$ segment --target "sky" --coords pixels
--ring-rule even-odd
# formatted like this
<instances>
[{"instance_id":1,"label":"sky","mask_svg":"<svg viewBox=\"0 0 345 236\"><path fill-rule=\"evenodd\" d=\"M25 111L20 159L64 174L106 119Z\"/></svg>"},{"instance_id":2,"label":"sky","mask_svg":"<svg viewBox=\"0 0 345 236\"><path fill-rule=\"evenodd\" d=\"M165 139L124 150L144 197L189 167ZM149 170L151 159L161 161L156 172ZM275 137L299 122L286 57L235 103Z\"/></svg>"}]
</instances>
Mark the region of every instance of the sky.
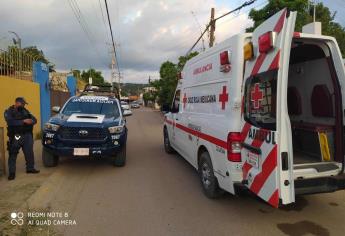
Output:
<instances>
[{"instance_id":1,"label":"sky","mask_svg":"<svg viewBox=\"0 0 345 236\"><path fill-rule=\"evenodd\" d=\"M209 20L211 6L216 8L216 17L242 4L245 0L108 0L109 12L115 40L120 71L123 77L123 82L132 83L148 83L148 78L159 79L159 67L163 62L168 60L176 62L179 56L184 55L197 39ZM111 38L106 16L104 0L0 0L0 48L5 48L11 41L11 36L7 31L14 31L22 38L22 47L35 45L44 51L47 58L56 65L58 71L69 71L73 69L87 69L92 67L102 71L106 80L110 80L111 46L110 48ZM253 5L226 17L219 21L216 26L216 44L235 34L244 32L246 28L252 25L252 21L248 17L249 10L254 7L258 9L264 6L267 0L257 0ZM333 11L338 10L336 20L345 27L345 0L324 0L323 3ZM70 4L78 6L86 26L86 33L76 18ZM203 42L200 42L195 49L201 50ZM208 43L207 35L204 39L206 48Z\"/></svg>"}]
</instances>

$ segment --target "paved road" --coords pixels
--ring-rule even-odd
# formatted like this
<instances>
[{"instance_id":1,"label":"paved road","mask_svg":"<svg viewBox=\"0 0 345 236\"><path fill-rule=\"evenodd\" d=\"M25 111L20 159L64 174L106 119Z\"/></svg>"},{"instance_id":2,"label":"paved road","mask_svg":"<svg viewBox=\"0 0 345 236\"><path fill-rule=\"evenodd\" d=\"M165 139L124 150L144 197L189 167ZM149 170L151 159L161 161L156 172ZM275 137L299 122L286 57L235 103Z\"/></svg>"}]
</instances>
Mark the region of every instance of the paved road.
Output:
<instances>
[{"instance_id":1,"label":"paved road","mask_svg":"<svg viewBox=\"0 0 345 236\"><path fill-rule=\"evenodd\" d=\"M68 211L77 222L77 226L71 226L60 229L66 235L287 235L343 235L345 228L345 191L330 194L314 195L297 198L297 204L283 209L274 209L252 196L248 195L237 197L228 194L217 200L209 200L202 194L197 173L191 166L178 155L168 155L164 152L162 142L162 116L158 113L147 109L134 110L134 115L128 118L129 130L127 165L123 168L116 168L103 161L83 159L63 159L56 172L63 176L63 184L57 186L59 190L51 204L53 210L62 211Z\"/></svg>"}]
</instances>

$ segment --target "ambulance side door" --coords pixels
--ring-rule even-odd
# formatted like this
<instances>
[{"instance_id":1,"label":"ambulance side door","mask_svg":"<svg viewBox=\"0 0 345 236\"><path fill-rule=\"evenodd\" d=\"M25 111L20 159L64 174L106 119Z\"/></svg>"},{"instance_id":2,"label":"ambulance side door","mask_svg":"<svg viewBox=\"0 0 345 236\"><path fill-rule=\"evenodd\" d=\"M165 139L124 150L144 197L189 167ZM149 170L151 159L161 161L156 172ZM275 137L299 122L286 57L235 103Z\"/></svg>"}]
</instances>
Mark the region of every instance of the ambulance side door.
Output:
<instances>
[{"instance_id":1,"label":"ambulance side door","mask_svg":"<svg viewBox=\"0 0 345 236\"><path fill-rule=\"evenodd\" d=\"M180 90L181 89L177 88L174 96L170 111L170 116L171 120L170 123L171 123L169 132L170 134L170 141L172 145L175 149L179 149L178 145L177 147L177 142L176 131L177 133L176 123L179 119L180 101Z\"/></svg>"},{"instance_id":2,"label":"ambulance side door","mask_svg":"<svg viewBox=\"0 0 345 236\"><path fill-rule=\"evenodd\" d=\"M243 161L243 181L248 188L252 192L274 207L278 207L279 203L288 204L295 201L293 170L291 135L291 131L290 122L287 110L287 83L290 51L297 12L288 12L287 9L283 9L268 19L255 29L253 33L252 40L254 51L254 58L245 64L244 88L244 111L243 115L244 121L242 132L244 141L241 153Z\"/></svg>"}]
</instances>

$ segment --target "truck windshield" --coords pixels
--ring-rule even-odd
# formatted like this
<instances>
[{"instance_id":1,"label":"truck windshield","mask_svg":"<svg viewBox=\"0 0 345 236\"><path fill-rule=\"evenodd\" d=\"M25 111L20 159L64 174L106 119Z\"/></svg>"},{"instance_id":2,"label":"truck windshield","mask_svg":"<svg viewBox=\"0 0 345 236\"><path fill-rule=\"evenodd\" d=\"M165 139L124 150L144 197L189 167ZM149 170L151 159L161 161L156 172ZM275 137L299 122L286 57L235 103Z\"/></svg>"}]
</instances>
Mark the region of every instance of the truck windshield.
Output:
<instances>
[{"instance_id":1,"label":"truck windshield","mask_svg":"<svg viewBox=\"0 0 345 236\"><path fill-rule=\"evenodd\" d=\"M245 88L244 115L246 121L257 127L266 129L275 130L276 128L276 110L277 76L277 70L272 71L268 71L251 77L247 79Z\"/></svg>"},{"instance_id":2,"label":"truck windshield","mask_svg":"<svg viewBox=\"0 0 345 236\"><path fill-rule=\"evenodd\" d=\"M93 101L95 102L87 101L83 101L80 99L76 99L68 102L64 108L62 112L62 114L66 115L70 115L74 113L91 114L101 114L105 115L106 118L115 117L115 118L119 117L120 113L116 102L108 100L104 101Z\"/></svg>"}]
</instances>

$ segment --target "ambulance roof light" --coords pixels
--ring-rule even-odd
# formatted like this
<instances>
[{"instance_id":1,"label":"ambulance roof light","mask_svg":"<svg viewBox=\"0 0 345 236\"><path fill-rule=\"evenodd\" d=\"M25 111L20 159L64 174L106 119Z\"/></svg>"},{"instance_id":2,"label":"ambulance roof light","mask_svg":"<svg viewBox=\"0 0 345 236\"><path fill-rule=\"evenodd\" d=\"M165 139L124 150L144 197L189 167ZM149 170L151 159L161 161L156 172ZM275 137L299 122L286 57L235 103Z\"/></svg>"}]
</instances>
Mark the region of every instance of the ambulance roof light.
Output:
<instances>
[{"instance_id":1,"label":"ambulance roof light","mask_svg":"<svg viewBox=\"0 0 345 236\"><path fill-rule=\"evenodd\" d=\"M243 48L244 58L245 61L250 60L254 57L253 47L253 43L251 42L249 42L245 44Z\"/></svg>"},{"instance_id":2,"label":"ambulance roof light","mask_svg":"<svg viewBox=\"0 0 345 236\"><path fill-rule=\"evenodd\" d=\"M228 51L224 51L220 53L220 64L222 65L226 65L230 64L229 53Z\"/></svg>"},{"instance_id":3,"label":"ambulance roof light","mask_svg":"<svg viewBox=\"0 0 345 236\"><path fill-rule=\"evenodd\" d=\"M275 39L276 35L276 33L272 31L269 31L259 36L258 40L259 48L259 52L262 53L268 53L274 46Z\"/></svg>"}]
</instances>

